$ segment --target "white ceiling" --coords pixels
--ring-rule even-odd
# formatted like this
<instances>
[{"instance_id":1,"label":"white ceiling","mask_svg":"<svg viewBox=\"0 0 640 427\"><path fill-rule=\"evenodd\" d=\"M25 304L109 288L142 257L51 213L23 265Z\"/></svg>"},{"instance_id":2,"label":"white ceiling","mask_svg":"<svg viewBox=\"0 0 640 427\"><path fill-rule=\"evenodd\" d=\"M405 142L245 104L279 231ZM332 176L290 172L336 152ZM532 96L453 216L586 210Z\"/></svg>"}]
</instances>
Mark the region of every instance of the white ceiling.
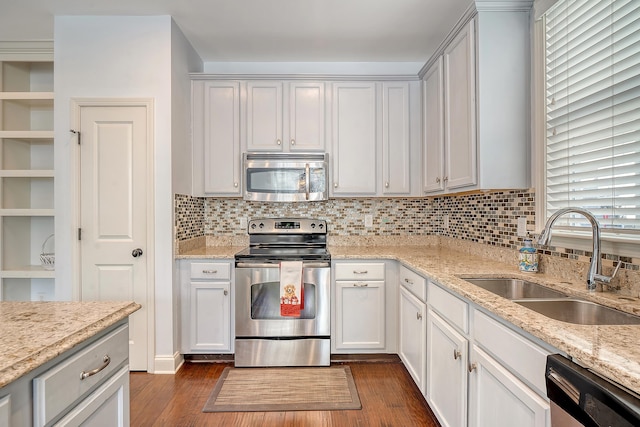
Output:
<instances>
[{"instance_id":1,"label":"white ceiling","mask_svg":"<svg viewBox=\"0 0 640 427\"><path fill-rule=\"evenodd\" d=\"M53 40L53 16L58 15L171 15L177 24L205 62L422 62L428 59L471 3L470 0L43 0L0 0L0 41L33 40Z\"/></svg>"}]
</instances>

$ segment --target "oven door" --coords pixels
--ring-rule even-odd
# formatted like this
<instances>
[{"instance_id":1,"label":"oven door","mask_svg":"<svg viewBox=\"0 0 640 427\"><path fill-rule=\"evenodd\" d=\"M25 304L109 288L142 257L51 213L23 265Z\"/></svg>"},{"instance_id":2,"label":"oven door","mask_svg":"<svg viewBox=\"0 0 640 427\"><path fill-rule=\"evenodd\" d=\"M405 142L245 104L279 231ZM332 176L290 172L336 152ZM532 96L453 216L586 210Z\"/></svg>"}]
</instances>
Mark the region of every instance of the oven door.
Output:
<instances>
[{"instance_id":1,"label":"oven door","mask_svg":"<svg viewBox=\"0 0 640 427\"><path fill-rule=\"evenodd\" d=\"M324 266L314 266L307 264L303 267L304 307L299 317L286 317L280 315L280 273L279 264L264 264L238 263L236 268L235 285L236 300L235 307L235 322L236 338L273 338L330 336L330 268L327 263L320 263Z\"/></svg>"}]
</instances>

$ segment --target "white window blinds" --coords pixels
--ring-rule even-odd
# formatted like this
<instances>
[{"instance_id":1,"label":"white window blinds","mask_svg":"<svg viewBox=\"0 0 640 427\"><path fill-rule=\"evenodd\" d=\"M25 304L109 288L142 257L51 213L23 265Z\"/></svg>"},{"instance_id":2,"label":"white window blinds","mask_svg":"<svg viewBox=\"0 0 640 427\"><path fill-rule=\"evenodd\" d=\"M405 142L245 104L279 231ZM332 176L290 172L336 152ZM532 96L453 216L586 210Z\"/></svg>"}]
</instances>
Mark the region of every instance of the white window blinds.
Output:
<instances>
[{"instance_id":1,"label":"white window blinds","mask_svg":"<svg viewBox=\"0 0 640 427\"><path fill-rule=\"evenodd\" d=\"M547 217L563 207L582 207L594 213L603 228L626 234L640 233L640 0L560 0L545 16L546 46L546 203ZM563 226L588 227L588 222L579 215L567 216Z\"/></svg>"}]
</instances>

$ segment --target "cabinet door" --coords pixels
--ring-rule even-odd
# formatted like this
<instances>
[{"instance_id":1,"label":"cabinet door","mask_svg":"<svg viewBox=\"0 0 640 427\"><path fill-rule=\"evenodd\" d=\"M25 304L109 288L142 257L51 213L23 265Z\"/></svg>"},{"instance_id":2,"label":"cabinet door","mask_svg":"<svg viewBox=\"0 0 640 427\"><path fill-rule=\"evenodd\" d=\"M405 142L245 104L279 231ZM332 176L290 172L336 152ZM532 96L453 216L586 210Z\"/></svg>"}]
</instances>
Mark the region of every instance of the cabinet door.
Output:
<instances>
[{"instance_id":1,"label":"cabinet door","mask_svg":"<svg viewBox=\"0 0 640 427\"><path fill-rule=\"evenodd\" d=\"M325 151L325 85L321 82L291 82L289 86L289 149L292 151L298 150L303 151Z\"/></svg>"},{"instance_id":2,"label":"cabinet door","mask_svg":"<svg viewBox=\"0 0 640 427\"><path fill-rule=\"evenodd\" d=\"M405 288L401 285L399 302L400 320L399 355L410 374L423 394L425 393L426 348L427 331L426 312L426 305L413 295Z\"/></svg>"},{"instance_id":3,"label":"cabinet door","mask_svg":"<svg viewBox=\"0 0 640 427\"><path fill-rule=\"evenodd\" d=\"M129 412L129 370L127 365L90 395L73 408L67 415L54 425L57 426L118 426L122 427L129 426L130 415Z\"/></svg>"},{"instance_id":4,"label":"cabinet door","mask_svg":"<svg viewBox=\"0 0 640 427\"><path fill-rule=\"evenodd\" d=\"M332 128L333 132L333 195L376 195L377 172L376 107L376 88L375 83L334 83L333 88Z\"/></svg>"},{"instance_id":5,"label":"cabinet door","mask_svg":"<svg viewBox=\"0 0 640 427\"><path fill-rule=\"evenodd\" d=\"M405 82L394 82L392 83L383 83L382 88L383 92L382 97L382 145L383 149L382 153L383 171L382 177L383 181L382 194L409 194L411 190L410 179L411 175L410 158L409 105L409 84Z\"/></svg>"},{"instance_id":6,"label":"cabinet door","mask_svg":"<svg viewBox=\"0 0 640 427\"><path fill-rule=\"evenodd\" d=\"M192 282L190 292L190 323L189 346L191 351L199 352L204 350L209 351L230 351L231 346L230 331L230 282Z\"/></svg>"},{"instance_id":7,"label":"cabinet door","mask_svg":"<svg viewBox=\"0 0 640 427\"><path fill-rule=\"evenodd\" d=\"M474 345L470 359L473 368L469 382L470 390L469 427L491 426L498 427L502 426L507 427L515 426L530 427L546 427L550 425L549 403L510 373L486 353Z\"/></svg>"},{"instance_id":8,"label":"cabinet door","mask_svg":"<svg viewBox=\"0 0 640 427\"><path fill-rule=\"evenodd\" d=\"M424 102L423 121L424 130L423 135L424 139L423 144L423 192L428 193L444 190L443 172L444 160L444 126L443 73L443 60L440 56L437 62L432 65L425 75L423 85L423 98Z\"/></svg>"},{"instance_id":9,"label":"cabinet door","mask_svg":"<svg viewBox=\"0 0 640 427\"><path fill-rule=\"evenodd\" d=\"M385 281L336 281L336 349L346 350L357 349L374 349L383 350L385 346Z\"/></svg>"},{"instance_id":10,"label":"cabinet door","mask_svg":"<svg viewBox=\"0 0 640 427\"><path fill-rule=\"evenodd\" d=\"M283 146L282 121L282 88L283 86L281 82L263 82L249 81L247 85L247 149L250 151L281 151Z\"/></svg>"},{"instance_id":11,"label":"cabinet door","mask_svg":"<svg viewBox=\"0 0 640 427\"><path fill-rule=\"evenodd\" d=\"M442 425L451 427L466 426L467 420L467 366L468 356L467 351L468 341L432 310L428 310L427 321L427 352L426 393L427 401Z\"/></svg>"},{"instance_id":12,"label":"cabinet door","mask_svg":"<svg viewBox=\"0 0 640 427\"><path fill-rule=\"evenodd\" d=\"M445 187L452 188L473 185L477 183L476 146L475 65L475 51L474 22L472 19L456 36L444 51L445 117L446 166Z\"/></svg>"},{"instance_id":13,"label":"cabinet door","mask_svg":"<svg viewBox=\"0 0 640 427\"><path fill-rule=\"evenodd\" d=\"M205 193L213 194L241 195L240 175L241 163L239 127L239 83L221 81L219 82L205 82L204 110L204 189Z\"/></svg>"}]
</instances>

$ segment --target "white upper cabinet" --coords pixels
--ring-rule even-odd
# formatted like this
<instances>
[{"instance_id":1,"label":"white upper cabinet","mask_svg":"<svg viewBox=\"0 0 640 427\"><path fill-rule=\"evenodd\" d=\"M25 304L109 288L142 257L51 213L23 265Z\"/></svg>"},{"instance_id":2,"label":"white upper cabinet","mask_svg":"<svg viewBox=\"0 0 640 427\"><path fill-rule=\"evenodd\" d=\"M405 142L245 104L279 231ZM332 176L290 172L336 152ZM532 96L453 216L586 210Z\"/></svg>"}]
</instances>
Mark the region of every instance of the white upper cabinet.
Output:
<instances>
[{"instance_id":1,"label":"white upper cabinet","mask_svg":"<svg viewBox=\"0 0 640 427\"><path fill-rule=\"evenodd\" d=\"M445 147L445 175L443 179L445 188L455 188L473 185L477 182L476 163L476 121L475 88L475 61L474 22L472 19L458 34L446 48L443 55L444 69Z\"/></svg>"},{"instance_id":2,"label":"white upper cabinet","mask_svg":"<svg viewBox=\"0 0 640 427\"><path fill-rule=\"evenodd\" d=\"M382 191L383 195L406 194L411 194L411 150L410 127L409 94L409 82L384 82L382 86L382 157L383 164L382 171Z\"/></svg>"},{"instance_id":3,"label":"white upper cabinet","mask_svg":"<svg viewBox=\"0 0 640 427\"><path fill-rule=\"evenodd\" d=\"M282 95L283 83L267 81L265 82L248 82L246 87L247 95L247 104L246 108L247 112L247 147L249 151L269 150L274 151L280 151L283 145L282 122Z\"/></svg>"},{"instance_id":4,"label":"white upper cabinet","mask_svg":"<svg viewBox=\"0 0 640 427\"><path fill-rule=\"evenodd\" d=\"M460 28L454 31L441 52L428 62L429 66L423 76L423 190L425 194L444 192L465 191L476 188L484 189L525 188L530 187L530 102L529 87L530 49L528 12L520 10L491 10L490 5L483 11L480 3L476 15Z\"/></svg>"},{"instance_id":5,"label":"white upper cabinet","mask_svg":"<svg viewBox=\"0 0 640 427\"><path fill-rule=\"evenodd\" d=\"M376 195L377 159L378 145L376 97L377 97L376 84L368 82L354 82L344 83L333 83L332 103L332 149L333 181L332 195L338 196L347 195Z\"/></svg>"},{"instance_id":6,"label":"white upper cabinet","mask_svg":"<svg viewBox=\"0 0 640 427\"><path fill-rule=\"evenodd\" d=\"M423 161L422 165L423 181L423 188L424 194L444 189L444 117L443 80L443 60L440 56L424 76L423 89Z\"/></svg>"},{"instance_id":7,"label":"white upper cabinet","mask_svg":"<svg viewBox=\"0 0 640 427\"><path fill-rule=\"evenodd\" d=\"M304 151L325 151L325 84L321 82L292 82L288 84L289 94L289 113L288 111L289 124L288 128L289 134L287 140L291 151L297 150Z\"/></svg>"},{"instance_id":8,"label":"white upper cabinet","mask_svg":"<svg viewBox=\"0 0 640 427\"><path fill-rule=\"evenodd\" d=\"M218 194L241 195L241 163L239 114L240 86L238 82L228 81L211 82L204 82L204 157L204 192L208 194Z\"/></svg>"},{"instance_id":9,"label":"white upper cabinet","mask_svg":"<svg viewBox=\"0 0 640 427\"><path fill-rule=\"evenodd\" d=\"M296 82L286 83L274 81L250 81L246 83L247 141L247 151L325 151L325 115L324 82Z\"/></svg>"}]
</instances>

